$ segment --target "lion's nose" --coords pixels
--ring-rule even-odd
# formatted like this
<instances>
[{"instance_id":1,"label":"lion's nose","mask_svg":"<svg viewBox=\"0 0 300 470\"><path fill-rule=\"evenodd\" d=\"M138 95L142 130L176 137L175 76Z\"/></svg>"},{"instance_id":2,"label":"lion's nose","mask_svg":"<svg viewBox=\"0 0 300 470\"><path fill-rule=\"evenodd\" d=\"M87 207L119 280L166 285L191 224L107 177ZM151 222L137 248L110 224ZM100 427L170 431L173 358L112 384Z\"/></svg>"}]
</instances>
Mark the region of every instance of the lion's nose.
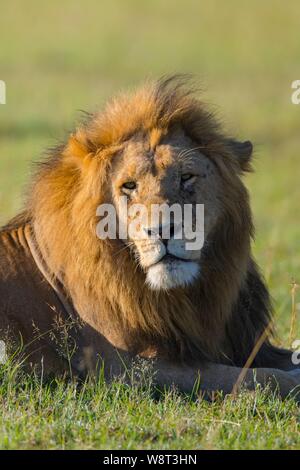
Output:
<instances>
[{"instance_id":1,"label":"lion's nose","mask_svg":"<svg viewBox=\"0 0 300 470\"><path fill-rule=\"evenodd\" d=\"M173 222L168 225L164 224L160 224L158 227L152 228L148 228L147 231L148 236L159 236L159 237L165 245L168 243L168 240L174 237L175 230L175 226Z\"/></svg>"}]
</instances>

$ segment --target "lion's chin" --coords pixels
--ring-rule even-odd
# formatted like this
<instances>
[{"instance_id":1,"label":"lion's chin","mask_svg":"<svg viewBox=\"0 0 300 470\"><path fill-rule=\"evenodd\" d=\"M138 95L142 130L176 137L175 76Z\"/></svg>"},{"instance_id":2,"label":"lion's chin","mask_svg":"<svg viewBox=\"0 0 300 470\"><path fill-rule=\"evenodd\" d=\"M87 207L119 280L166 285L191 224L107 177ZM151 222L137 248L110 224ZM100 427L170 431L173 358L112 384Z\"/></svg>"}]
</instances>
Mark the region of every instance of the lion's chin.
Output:
<instances>
[{"instance_id":1,"label":"lion's chin","mask_svg":"<svg viewBox=\"0 0 300 470\"><path fill-rule=\"evenodd\" d=\"M175 260L169 261L164 260L150 267L147 272L146 281L150 288L154 290L166 290L173 289L177 287L183 287L193 283L198 276L200 271L199 266L196 262L192 261Z\"/></svg>"}]
</instances>

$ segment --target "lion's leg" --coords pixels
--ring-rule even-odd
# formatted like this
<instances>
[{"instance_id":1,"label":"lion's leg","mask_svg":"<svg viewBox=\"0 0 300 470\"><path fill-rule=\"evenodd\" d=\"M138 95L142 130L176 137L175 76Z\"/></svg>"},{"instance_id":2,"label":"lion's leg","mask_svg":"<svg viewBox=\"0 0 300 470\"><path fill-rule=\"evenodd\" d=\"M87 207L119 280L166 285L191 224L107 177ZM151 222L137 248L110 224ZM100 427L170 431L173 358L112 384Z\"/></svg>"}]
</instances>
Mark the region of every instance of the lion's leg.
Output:
<instances>
[{"instance_id":1,"label":"lion's leg","mask_svg":"<svg viewBox=\"0 0 300 470\"><path fill-rule=\"evenodd\" d=\"M161 388L174 386L183 392L190 393L195 389L195 384L199 381L200 390L205 394L220 391L227 395L239 387L235 386L240 382L242 386L250 390L255 390L256 384L260 384L264 387L269 384L273 390L277 390L284 399L295 387L300 386L300 369L293 371L286 371L276 368L258 367L254 369L249 369L219 364L207 363L194 367L183 365L178 365L159 358L154 359L140 358L112 346L106 338L102 337L99 344L99 334L93 331L90 327L86 327L89 339L94 338L94 344L86 340L86 344L90 344L88 355L81 354L72 357L73 367L80 370L81 375L88 371L103 370L105 378L109 381L118 377L126 377L126 381L131 382L132 378L136 379L134 371L137 364L137 379L143 369L147 371L145 378L150 374L153 384ZM87 348L80 347L79 351L87 352ZM139 360L143 361L147 364L139 364ZM300 393L298 399L300 403Z\"/></svg>"},{"instance_id":2,"label":"lion's leg","mask_svg":"<svg viewBox=\"0 0 300 470\"><path fill-rule=\"evenodd\" d=\"M200 368L182 367L176 367L161 363L156 372L157 384L160 386L176 386L181 390L188 393L194 389L196 381L199 380L200 389L204 394L209 395L219 391L228 394L238 390L239 384L251 391L255 390L256 383L264 387L269 385L273 391L277 390L282 398L286 397L298 386L298 391L300 392L300 370L292 373L276 369L267 368L247 369L218 364L207 364ZM297 400L300 401L300 393L298 393ZM295 396L297 391L295 389Z\"/></svg>"},{"instance_id":3,"label":"lion's leg","mask_svg":"<svg viewBox=\"0 0 300 470\"><path fill-rule=\"evenodd\" d=\"M300 369L300 354L289 350L283 349L276 347L269 343L264 343L257 355L255 360L255 364L259 367L274 368L289 371L297 369Z\"/></svg>"}]
</instances>

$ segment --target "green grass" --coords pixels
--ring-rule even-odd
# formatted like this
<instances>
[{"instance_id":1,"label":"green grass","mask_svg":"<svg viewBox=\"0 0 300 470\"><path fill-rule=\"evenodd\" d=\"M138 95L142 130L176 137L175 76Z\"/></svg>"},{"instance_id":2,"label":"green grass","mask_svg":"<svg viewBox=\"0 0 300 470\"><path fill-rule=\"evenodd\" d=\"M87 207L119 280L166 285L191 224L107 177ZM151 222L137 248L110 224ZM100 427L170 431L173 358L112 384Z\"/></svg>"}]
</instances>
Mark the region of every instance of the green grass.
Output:
<instances>
[{"instance_id":1,"label":"green grass","mask_svg":"<svg viewBox=\"0 0 300 470\"><path fill-rule=\"evenodd\" d=\"M22 376L18 370L7 367L1 371L0 402L0 449L141 449L263 449L268 448L287 449L298 449L300 444L299 427L299 410L292 400L283 402L265 391L257 390L256 394L242 393L238 398L228 397L224 402L219 396L214 403L209 403L179 394L174 391L164 392L154 398L149 387L127 386L118 382L108 385L101 379L91 379L83 384L58 380L42 385L39 378Z\"/></svg>"},{"instance_id":2,"label":"green grass","mask_svg":"<svg viewBox=\"0 0 300 470\"><path fill-rule=\"evenodd\" d=\"M5 0L1 3L0 26L0 80L5 80L7 87L7 105L0 105L0 223L4 222L22 207L22 191L30 173L31 161L39 159L44 148L62 138L77 118L79 109L93 110L102 104L106 98L123 88L134 86L145 78L172 72L191 72L196 74L203 86L205 101L214 104L230 132L246 139L250 138L256 145L255 174L247 176L245 181L250 190L257 229L256 241L253 247L257 259L267 279L274 302L280 344L288 346L291 311L291 280L300 282L299 225L300 201L299 167L300 133L300 106L291 105L291 81L300 78L299 4L296 0L264 2L257 0L242 3L237 0L201 2L195 1L148 0L64 2L56 0L46 3L30 0L26 2ZM40 385L36 378L15 378L4 369L0 390L1 409L0 430L0 448L300 448L299 413L292 400L283 403L259 392L255 396L246 394L238 398L209 404L166 393L158 402L152 399L148 391L130 390L118 384L108 387L103 384L90 383L81 389L75 384ZM296 294L297 315L299 319L300 290ZM300 338L299 321L295 337Z\"/></svg>"}]
</instances>

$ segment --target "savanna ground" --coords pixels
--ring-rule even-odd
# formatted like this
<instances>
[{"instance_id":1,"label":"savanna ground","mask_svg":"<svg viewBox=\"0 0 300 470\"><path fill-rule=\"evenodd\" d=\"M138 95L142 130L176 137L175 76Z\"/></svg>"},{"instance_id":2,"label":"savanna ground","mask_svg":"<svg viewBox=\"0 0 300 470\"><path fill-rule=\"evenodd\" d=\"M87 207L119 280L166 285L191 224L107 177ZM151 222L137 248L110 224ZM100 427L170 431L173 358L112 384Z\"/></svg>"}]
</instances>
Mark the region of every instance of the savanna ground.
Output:
<instances>
[{"instance_id":1,"label":"savanna ground","mask_svg":"<svg viewBox=\"0 0 300 470\"><path fill-rule=\"evenodd\" d=\"M291 339L300 338L299 322L290 338L292 304L291 285L294 280L300 282L299 223L300 199L299 169L300 133L300 107L291 103L291 82L300 78L299 1L264 1L241 2L237 0L201 2L197 1L119 0L114 2L90 0L78 2L55 0L51 2L5 0L1 2L0 25L0 78L7 84L7 104L0 107L0 223L4 222L22 207L22 191L30 173L31 162L40 158L43 149L62 138L78 117L78 109L93 110L119 89L133 86L145 78L172 72L191 72L197 74L203 84L205 98L221 116L229 131L256 144L255 173L245 178L251 193L257 231L254 252L267 280L274 302L279 344L290 347ZM100 381L91 381L80 387L75 383L42 384L39 379L22 377L11 365L1 368L0 389L0 449L27 448L69 448L228 449L300 449L299 409L291 399L283 403L268 393L246 394L210 404L167 392L158 400L153 399L147 389L129 389L119 384L107 387ZM300 292L294 289L294 310L299 319Z\"/></svg>"}]
</instances>

